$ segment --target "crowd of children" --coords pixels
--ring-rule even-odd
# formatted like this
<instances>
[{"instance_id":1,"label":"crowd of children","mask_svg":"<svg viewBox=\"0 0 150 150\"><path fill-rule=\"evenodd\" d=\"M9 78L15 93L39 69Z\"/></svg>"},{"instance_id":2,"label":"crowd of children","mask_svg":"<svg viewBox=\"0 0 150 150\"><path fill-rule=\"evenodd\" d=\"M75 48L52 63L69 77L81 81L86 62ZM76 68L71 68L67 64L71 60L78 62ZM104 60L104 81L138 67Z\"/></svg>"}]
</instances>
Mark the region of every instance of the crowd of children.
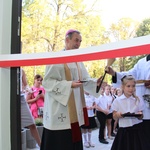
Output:
<instances>
[{"instance_id":1,"label":"crowd of children","mask_svg":"<svg viewBox=\"0 0 150 150\"><path fill-rule=\"evenodd\" d=\"M150 145L148 142L147 138L143 131L144 131L143 126L143 111L145 108L144 101L138 97L135 93L136 89L135 88L136 82L135 78L131 75L126 75L128 76L124 76L121 80L121 84L122 83L120 88L114 88L113 86L107 85L106 86L101 88L100 91L100 96L97 98L93 98L91 95L91 104L87 99L87 109L92 111L93 114L95 109L96 110L95 115L97 118L100 124L98 135L98 136L100 143L106 144L110 143L106 140L109 139L113 139L114 140L112 145L111 150L132 150L130 149L137 150L142 150L147 149ZM86 142L84 144L85 147L90 147L90 143L88 146ZM84 141L86 141L85 134L85 132L83 132ZM91 134L92 132L92 125L89 126L91 126L90 131ZM94 128L97 126L93 126ZM106 130L107 128L107 132L106 134ZM90 136L90 140L91 142L91 138ZM92 143L91 148L93 145Z\"/></svg>"},{"instance_id":2,"label":"crowd of children","mask_svg":"<svg viewBox=\"0 0 150 150\"><path fill-rule=\"evenodd\" d=\"M114 100L121 95L122 95L122 90L118 88L117 89L112 86L108 85L105 85L107 86L101 88L100 91L100 96L97 98L94 97L85 91L85 100L87 108L89 119L89 126L81 126L83 139L83 143L86 148L96 146L92 143L95 142L91 140L92 130L96 128L97 127L95 119L96 116L98 120L100 125L99 128L98 136L100 143L106 144L110 143L105 139L109 138L107 139L113 140L115 136L118 129L118 120L114 120L113 117L113 111L111 106ZM107 130L107 134L106 132Z\"/></svg>"},{"instance_id":3,"label":"crowd of children","mask_svg":"<svg viewBox=\"0 0 150 150\"><path fill-rule=\"evenodd\" d=\"M111 85L106 85L105 87L101 87L100 92L100 97L96 98L85 91L84 95L86 104L89 122L89 126L82 125L81 128L83 140L83 145L87 148L91 147L95 147L94 141L92 139L92 130L97 128L95 117L97 117L100 125L98 134L99 142L103 144L107 144L109 143L107 139L114 140L112 145L111 150L132 150L130 149L137 150L143 150L150 146L147 139L143 132L142 117L143 119L143 111L145 108L144 101L134 94L136 90L135 87L136 83L135 78L131 75L125 75L121 80L121 84L120 88L116 88ZM38 107L44 107L44 95L45 91L41 84L43 79L40 75L36 75L34 79L34 84L32 88L31 86L31 91L27 93L26 98L27 101L34 119L43 116L38 114Z\"/></svg>"}]
</instances>

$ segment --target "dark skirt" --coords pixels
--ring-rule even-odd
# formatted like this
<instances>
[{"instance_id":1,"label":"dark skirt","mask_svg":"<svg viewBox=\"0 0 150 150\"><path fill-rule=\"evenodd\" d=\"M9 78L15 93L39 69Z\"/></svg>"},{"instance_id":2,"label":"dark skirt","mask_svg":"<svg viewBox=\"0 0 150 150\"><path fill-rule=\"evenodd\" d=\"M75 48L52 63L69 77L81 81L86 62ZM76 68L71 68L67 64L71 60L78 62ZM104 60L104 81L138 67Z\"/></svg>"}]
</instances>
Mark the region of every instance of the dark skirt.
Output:
<instances>
[{"instance_id":1,"label":"dark skirt","mask_svg":"<svg viewBox=\"0 0 150 150\"><path fill-rule=\"evenodd\" d=\"M72 133L71 129L63 130L49 130L45 128L44 127L43 132L41 146L40 150L83 150L82 138L81 141L75 142L72 141Z\"/></svg>"},{"instance_id":2,"label":"dark skirt","mask_svg":"<svg viewBox=\"0 0 150 150\"><path fill-rule=\"evenodd\" d=\"M135 125L131 127L121 128L119 128L116 136L112 145L111 150L148 150L147 148L147 144L145 142L145 136L143 132L141 127L142 125L142 123Z\"/></svg>"},{"instance_id":3,"label":"dark skirt","mask_svg":"<svg viewBox=\"0 0 150 150\"><path fill-rule=\"evenodd\" d=\"M111 113L109 114L108 114L106 118L108 119L112 119L113 118L113 114Z\"/></svg>"},{"instance_id":4,"label":"dark skirt","mask_svg":"<svg viewBox=\"0 0 150 150\"><path fill-rule=\"evenodd\" d=\"M147 145L147 150L150 150L150 120L143 120L142 125L141 127L146 139L145 140L145 145Z\"/></svg>"},{"instance_id":5,"label":"dark skirt","mask_svg":"<svg viewBox=\"0 0 150 150\"><path fill-rule=\"evenodd\" d=\"M92 117L88 117L89 121L89 125L88 126L82 125L81 128L84 129L93 129L97 127L97 124L94 116Z\"/></svg>"}]
</instances>

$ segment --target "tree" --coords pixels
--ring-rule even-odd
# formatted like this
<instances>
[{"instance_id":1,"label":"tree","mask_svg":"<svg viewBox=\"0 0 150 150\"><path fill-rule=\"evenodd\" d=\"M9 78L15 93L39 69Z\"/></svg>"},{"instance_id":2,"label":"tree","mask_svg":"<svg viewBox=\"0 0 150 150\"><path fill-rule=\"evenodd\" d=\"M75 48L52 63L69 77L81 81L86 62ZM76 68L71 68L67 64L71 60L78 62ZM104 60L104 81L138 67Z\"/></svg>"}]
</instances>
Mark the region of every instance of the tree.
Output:
<instances>
[{"instance_id":1,"label":"tree","mask_svg":"<svg viewBox=\"0 0 150 150\"><path fill-rule=\"evenodd\" d=\"M77 29L77 30L81 31L83 40L81 47L85 47L95 45L99 45L105 43L109 41L108 36L105 35L105 28L101 24L101 18L97 15L91 15L90 13L94 11L94 6L97 0L93 1L93 5L88 9L86 9L86 5L83 2L83 0L74 0L70 1L66 0L50 0L52 1L45 0L39 1L41 0L23 0L22 17L22 36L23 48L22 53L32 53L52 51L56 51L60 50L64 48L64 39L65 33L68 29L73 28ZM30 84L32 83L34 75L38 73L42 74L44 66L40 66L38 67L34 66L29 68L24 66L25 71L28 73L27 76Z\"/></svg>"},{"instance_id":2,"label":"tree","mask_svg":"<svg viewBox=\"0 0 150 150\"><path fill-rule=\"evenodd\" d=\"M116 41L125 40L135 37L137 26L138 28L139 23L135 21L130 18L121 18L117 23L113 23L110 28L110 32L109 30L112 39ZM117 71L124 71L128 70L127 66L126 65L128 61L128 58L130 57L121 57L123 58L119 58L116 62L118 63L119 68L116 69L120 69Z\"/></svg>"},{"instance_id":3,"label":"tree","mask_svg":"<svg viewBox=\"0 0 150 150\"><path fill-rule=\"evenodd\" d=\"M138 37L148 35L150 34L150 18L143 20L142 23L140 23L136 31L136 33L135 37ZM134 68L133 67L137 62L139 60L144 57L145 57L145 54L141 55L135 56L129 58L126 65L127 70L132 69L130 68Z\"/></svg>"},{"instance_id":4,"label":"tree","mask_svg":"<svg viewBox=\"0 0 150 150\"><path fill-rule=\"evenodd\" d=\"M136 32L136 36L138 37L148 35L150 34L150 18L144 20L143 21L139 26Z\"/></svg>"},{"instance_id":5,"label":"tree","mask_svg":"<svg viewBox=\"0 0 150 150\"><path fill-rule=\"evenodd\" d=\"M92 78L99 78L99 77L104 75L105 72L106 60L96 60L94 61L90 61L84 62L85 65L87 70L88 70L89 73ZM111 76L106 74L105 79L104 77L104 81L109 83L110 85L111 83Z\"/></svg>"},{"instance_id":6,"label":"tree","mask_svg":"<svg viewBox=\"0 0 150 150\"><path fill-rule=\"evenodd\" d=\"M117 23L113 23L110 27L110 34L111 34L113 39L116 41L122 40L126 40L134 37L136 32L137 26L138 28L139 23L135 21L130 18L121 18Z\"/></svg>"},{"instance_id":7,"label":"tree","mask_svg":"<svg viewBox=\"0 0 150 150\"><path fill-rule=\"evenodd\" d=\"M75 0L71 1L65 0L55 0L51 1L41 0L43 1L37 0L35 0L31 2L33 3L27 1L27 2L26 6L25 4L23 8L22 35L23 44L24 42L27 47L24 47L23 51L27 51L27 53L30 48L30 52L55 51L61 50L64 45L64 34L68 29L73 28L78 29L82 34L83 38L88 39L84 41L83 42L82 46L87 46L87 42L88 40L88 45L94 45L98 43L99 44L103 43L109 39L103 36L104 32L105 29L101 26L101 21L99 16L91 16L90 14L93 10L93 6L90 7L92 8L88 10L84 9L86 8L85 4L83 4L83 0Z\"/></svg>"}]
</instances>

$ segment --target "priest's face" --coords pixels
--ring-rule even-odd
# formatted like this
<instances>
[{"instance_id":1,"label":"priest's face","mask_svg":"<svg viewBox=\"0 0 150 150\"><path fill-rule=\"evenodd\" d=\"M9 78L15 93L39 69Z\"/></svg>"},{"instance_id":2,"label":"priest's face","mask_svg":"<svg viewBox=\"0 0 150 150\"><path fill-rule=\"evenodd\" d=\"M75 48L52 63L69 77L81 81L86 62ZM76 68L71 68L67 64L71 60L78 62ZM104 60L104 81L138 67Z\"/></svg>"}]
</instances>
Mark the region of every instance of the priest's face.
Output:
<instances>
[{"instance_id":1,"label":"priest's face","mask_svg":"<svg viewBox=\"0 0 150 150\"><path fill-rule=\"evenodd\" d=\"M80 47L82 39L81 35L75 32L76 33L73 33L71 38L67 37L65 43L66 44L65 47L66 50L78 49Z\"/></svg>"}]
</instances>

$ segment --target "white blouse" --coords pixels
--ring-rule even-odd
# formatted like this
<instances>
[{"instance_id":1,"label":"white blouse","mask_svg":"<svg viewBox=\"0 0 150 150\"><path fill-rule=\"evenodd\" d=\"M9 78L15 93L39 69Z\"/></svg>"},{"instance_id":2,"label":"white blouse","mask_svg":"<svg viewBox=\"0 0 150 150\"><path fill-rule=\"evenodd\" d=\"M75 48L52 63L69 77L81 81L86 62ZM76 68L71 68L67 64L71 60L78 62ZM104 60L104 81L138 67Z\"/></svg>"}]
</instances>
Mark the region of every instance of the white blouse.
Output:
<instances>
[{"instance_id":1,"label":"white blouse","mask_svg":"<svg viewBox=\"0 0 150 150\"><path fill-rule=\"evenodd\" d=\"M104 95L100 95L97 99L96 102L97 106L98 106L104 110L106 110L108 107L108 102Z\"/></svg>"},{"instance_id":2,"label":"white blouse","mask_svg":"<svg viewBox=\"0 0 150 150\"><path fill-rule=\"evenodd\" d=\"M124 95L120 95L122 96L116 98L113 102L111 107L113 111L121 112L123 114L128 112L133 113L138 113L139 111L143 111L144 109L144 105L143 101L139 100L141 101L139 101L132 96L128 98L123 94ZM143 121L138 119L139 118L133 117L125 117L123 118L119 118L119 127L129 127L139 123Z\"/></svg>"},{"instance_id":3,"label":"white blouse","mask_svg":"<svg viewBox=\"0 0 150 150\"><path fill-rule=\"evenodd\" d=\"M106 95L104 92L104 96L107 101L108 105L109 107L110 105L109 114L113 112L111 106L113 101L113 97L109 94L110 95Z\"/></svg>"},{"instance_id":4,"label":"white blouse","mask_svg":"<svg viewBox=\"0 0 150 150\"><path fill-rule=\"evenodd\" d=\"M94 102L95 102L95 97L91 95L88 95L84 94L85 98L86 106L88 107L92 107ZM88 117L92 117L96 114L94 114L94 110L92 109L88 110L87 109L88 115Z\"/></svg>"}]
</instances>

